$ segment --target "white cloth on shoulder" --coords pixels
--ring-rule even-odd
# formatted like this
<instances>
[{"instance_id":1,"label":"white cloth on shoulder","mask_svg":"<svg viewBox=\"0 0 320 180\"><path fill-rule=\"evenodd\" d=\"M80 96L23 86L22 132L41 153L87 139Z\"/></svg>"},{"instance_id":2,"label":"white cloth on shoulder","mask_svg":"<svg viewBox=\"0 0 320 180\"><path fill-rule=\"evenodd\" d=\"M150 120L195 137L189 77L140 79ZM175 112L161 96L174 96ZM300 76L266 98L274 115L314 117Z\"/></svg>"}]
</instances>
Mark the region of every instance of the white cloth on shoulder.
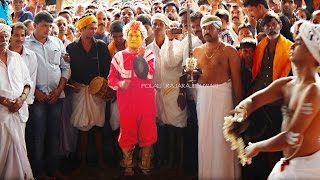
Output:
<instances>
[{"instance_id":1,"label":"white cloth on shoulder","mask_svg":"<svg viewBox=\"0 0 320 180\"><path fill-rule=\"evenodd\" d=\"M317 152L309 156L299 157L294 158L290 160L288 165L285 166L283 171L282 172L280 171L282 162L283 162L284 158L281 159L275 166L270 174L268 178L268 180L288 180L288 179L292 180L296 179L297 180L316 180L320 179L320 151L317 151Z\"/></svg>"},{"instance_id":2,"label":"white cloth on shoulder","mask_svg":"<svg viewBox=\"0 0 320 180\"><path fill-rule=\"evenodd\" d=\"M79 93L74 93L73 96L73 111L70 120L73 126L83 131L87 131L89 130L94 126L96 126L103 127L105 122L105 115L106 101L101 98L94 95L91 95L88 91L88 86L82 85L80 86L82 86Z\"/></svg>"},{"instance_id":3,"label":"white cloth on shoulder","mask_svg":"<svg viewBox=\"0 0 320 180\"><path fill-rule=\"evenodd\" d=\"M232 83L229 81L221 84L203 86L196 84L197 98L196 106L197 110L199 133L198 137L199 171L199 179L240 179L240 166L237 160L236 154L231 149L229 143L225 141L223 134L224 117L233 109L232 90Z\"/></svg>"}]
</instances>

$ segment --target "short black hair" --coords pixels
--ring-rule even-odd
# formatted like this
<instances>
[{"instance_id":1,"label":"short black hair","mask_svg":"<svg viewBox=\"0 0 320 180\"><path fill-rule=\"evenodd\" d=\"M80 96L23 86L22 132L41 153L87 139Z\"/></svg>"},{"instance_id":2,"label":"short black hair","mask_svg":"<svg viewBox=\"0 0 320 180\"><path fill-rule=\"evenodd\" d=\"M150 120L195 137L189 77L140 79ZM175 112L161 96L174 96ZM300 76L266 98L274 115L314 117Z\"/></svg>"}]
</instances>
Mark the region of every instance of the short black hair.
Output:
<instances>
[{"instance_id":1,"label":"short black hair","mask_svg":"<svg viewBox=\"0 0 320 180\"><path fill-rule=\"evenodd\" d=\"M179 10L179 8L176 3L175 3L171 1L172 2L169 2L163 6L163 12L165 13L166 8L169 6L174 6L178 14Z\"/></svg>"},{"instance_id":2,"label":"short black hair","mask_svg":"<svg viewBox=\"0 0 320 180\"><path fill-rule=\"evenodd\" d=\"M227 22L229 22L229 12L227 10L223 9L218 9L215 15L221 19L222 20L223 19Z\"/></svg>"},{"instance_id":3,"label":"short black hair","mask_svg":"<svg viewBox=\"0 0 320 180\"><path fill-rule=\"evenodd\" d=\"M64 11L60 11L58 14L58 16L62 15L63 14L69 14L72 18L72 13L68 10L62 10Z\"/></svg>"},{"instance_id":4,"label":"short black hair","mask_svg":"<svg viewBox=\"0 0 320 180\"><path fill-rule=\"evenodd\" d=\"M47 12L43 11L42 11L38 13L37 13L34 18L34 23L37 24L38 24L43 21L50 23L53 23L53 19L54 20L51 14Z\"/></svg>"},{"instance_id":5,"label":"short black hair","mask_svg":"<svg viewBox=\"0 0 320 180\"><path fill-rule=\"evenodd\" d=\"M152 10L154 6L159 4L162 5L162 2L160 1L156 1L152 3L150 10L151 13L152 11Z\"/></svg>"},{"instance_id":6,"label":"short black hair","mask_svg":"<svg viewBox=\"0 0 320 180\"><path fill-rule=\"evenodd\" d=\"M301 8L297 8L295 11L295 13L299 10L303 11L306 15L308 21L309 20L311 19L311 15L309 11L305 8L300 7Z\"/></svg>"},{"instance_id":7,"label":"short black hair","mask_svg":"<svg viewBox=\"0 0 320 180\"><path fill-rule=\"evenodd\" d=\"M69 24L68 23L67 28L71 30L73 34L77 31L76 30L73 24Z\"/></svg>"},{"instance_id":8,"label":"short black hair","mask_svg":"<svg viewBox=\"0 0 320 180\"><path fill-rule=\"evenodd\" d=\"M137 16L136 20L141 22L143 25L147 25L152 26L151 23L151 16L148 14L141 14Z\"/></svg>"},{"instance_id":9,"label":"short black hair","mask_svg":"<svg viewBox=\"0 0 320 180\"><path fill-rule=\"evenodd\" d=\"M13 34L15 28L16 29L23 29L25 32L26 34L27 28L24 24L25 23L19 22L18 22L11 24L10 28L11 26L12 30L11 28L11 34Z\"/></svg>"},{"instance_id":10,"label":"short black hair","mask_svg":"<svg viewBox=\"0 0 320 180\"><path fill-rule=\"evenodd\" d=\"M275 13L271 11L269 11L262 19L260 25L262 27L263 27L273 19L275 19L282 27L282 22L278 14Z\"/></svg>"},{"instance_id":11,"label":"short black hair","mask_svg":"<svg viewBox=\"0 0 320 180\"><path fill-rule=\"evenodd\" d=\"M240 30L246 28L250 30L251 26L252 25L248 24L245 23L238 26L238 32L237 32L238 34Z\"/></svg>"},{"instance_id":12,"label":"short black hair","mask_svg":"<svg viewBox=\"0 0 320 180\"><path fill-rule=\"evenodd\" d=\"M198 0L197 4L199 5L197 6L206 5L210 5L208 1L209 0Z\"/></svg>"},{"instance_id":13,"label":"short black hair","mask_svg":"<svg viewBox=\"0 0 320 180\"><path fill-rule=\"evenodd\" d=\"M191 22L196 21L194 20L200 19L200 21L203 16L203 13L199 11L195 11L197 12L193 12L190 16L190 18Z\"/></svg>"},{"instance_id":14,"label":"short black hair","mask_svg":"<svg viewBox=\"0 0 320 180\"><path fill-rule=\"evenodd\" d=\"M23 22L26 27L30 24L34 22L33 21L29 19L28 19Z\"/></svg>"},{"instance_id":15,"label":"short black hair","mask_svg":"<svg viewBox=\"0 0 320 180\"><path fill-rule=\"evenodd\" d=\"M121 16L121 12L125 9L129 9L133 12L134 16L136 14L135 11L131 6L126 5L124 6L120 9L120 14Z\"/></svg>"},{"instance_id":16,"label":"short black hair","mask_svg":"<svg viewBox=\"0 0 320 180\"><path fill-rule=\"evenodd\" d=\"M117 21L113 21L110 26L110 33L117 32L122 32L124 25L125 25L123 21L119 20L115 20Z\"/></svg>"},{"instance_id":17,"label":"short black hair","mask_svg":"<svg viewBox=\"0 0 320 180\"><path fill-rule=\"evenodd\" d=\"M261 4L267 9L269 9L268 4L266 0L245 0L243 3L244 7L251 6L259 6L257 5Z\"/></svg>"}]
</instances>

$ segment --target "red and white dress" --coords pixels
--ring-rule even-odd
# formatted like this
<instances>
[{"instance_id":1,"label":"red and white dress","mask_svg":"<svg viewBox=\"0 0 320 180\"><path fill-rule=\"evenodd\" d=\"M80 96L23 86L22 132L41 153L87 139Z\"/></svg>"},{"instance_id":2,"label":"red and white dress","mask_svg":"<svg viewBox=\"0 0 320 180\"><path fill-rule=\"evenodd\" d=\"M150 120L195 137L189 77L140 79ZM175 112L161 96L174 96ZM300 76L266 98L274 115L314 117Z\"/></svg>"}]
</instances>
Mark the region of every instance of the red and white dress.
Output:
<instances>
[{"instance_id":1,"label":"red and white dress","mask_svg":"<svg viewBox=\"0 0 320 180\"><path fill-rule=\"evenodd\" d=\"M154 72L154 56L151 50L145 50L144 57L148 65L149 71L146 79L141 79L136 76L133 69L133 63L134 57L138 54L130 52L126 49L115 54L112 60L108 79L108 83L110 87L117 91L117 98L120 120L120 129L119 144L121 148L128 149L133 149L135 144L139 143L140 147L150 146L156 142L157 138L156 121L155 123L156 116L155 95L155 91L153 87L153 80L152 80ZM120 83L124 80L130 80L129 87L125 90L120 88Z\"/></svg>"}]
</instances>

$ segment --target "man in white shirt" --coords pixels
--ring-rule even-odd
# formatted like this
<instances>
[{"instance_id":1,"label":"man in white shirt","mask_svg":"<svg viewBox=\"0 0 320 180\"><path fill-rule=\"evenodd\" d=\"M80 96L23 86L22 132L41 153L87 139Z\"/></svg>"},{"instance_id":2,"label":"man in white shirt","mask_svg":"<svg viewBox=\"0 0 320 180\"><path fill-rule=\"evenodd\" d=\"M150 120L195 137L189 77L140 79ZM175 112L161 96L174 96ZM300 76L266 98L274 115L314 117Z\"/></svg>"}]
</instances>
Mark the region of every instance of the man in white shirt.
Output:
<instances>
[{"instance_id":1,"label":"man in white shirt","mask_svg":"<svg viewBox=\"0 0 320 180\"><path fill-rule=\"evenodd\" d=\"M25 124L28 119L28 107L26 101L32 82L31 82L28 70L20 55L8 49L11 32L11 27L0 23L0 179L33 179L31 167L28 160L24 136Z\"/></svg>"},{"instance_id":2,"label":"man in white shirt","mask_svg":"<svg viewBox=\"0 0 320 180\"><path fill-rule=\"evenodd\" d=\"M35 85L36 83L37 69L38 65L36 56L34 52L30 50L23 46L23 45L25 41L26 33L27 29L23 23L19 22L12 25L11 26L12 30L11 34L10 43L9 49L21 55L21 56L29 71L30 77L32 82L32 86L30 87L30 91L28 97L26 101L28 105L29 105L33 104L34 98Z\"/></svg>"},{"instance_id":3,"label":"man in white shirt","mask_svg":"<svg viewBox=\"0 0 320 180\"><path fill-rule=\"evenodd\" d=\"M187 116L186 109L181 110L177 102L179 94L179 79L182 73L182 54L183 48L176 48L181 47L181 43L178 40L174 39L174 35L168 27L169 25L169 19L163 14L157 13L151 17L151 22L155 36L155 40L150 45L146 46L154 52L156 65L155 68L155 73L154 80L156 91L156 96L157 116L159 125L159 138L163 138L161 136L162 131L160 129L166 130L170 131L167 133L163 133L163 135L168 135L175 138L171 139L171 143L165 147L169 146L170 158L169 156L170 164L179 161L174 159L173 153L179 148L181 152L182 134L182 128L186 127L187 121ZM165 156L159 159L166 160Z\"/></svg>"}]
</instances>

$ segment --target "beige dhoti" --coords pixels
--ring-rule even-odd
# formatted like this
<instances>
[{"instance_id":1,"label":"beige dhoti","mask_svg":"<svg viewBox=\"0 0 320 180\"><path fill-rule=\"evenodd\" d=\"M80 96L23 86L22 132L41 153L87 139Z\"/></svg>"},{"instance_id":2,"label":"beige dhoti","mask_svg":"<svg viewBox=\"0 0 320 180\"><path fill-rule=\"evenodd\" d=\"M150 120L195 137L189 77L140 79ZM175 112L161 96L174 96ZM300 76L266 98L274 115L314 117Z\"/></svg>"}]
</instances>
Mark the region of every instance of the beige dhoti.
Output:
<instances>
[{"instance_id":1,"label":"beige dhoti","mask_svg":"<svg viewBox=\"0 0 320 180\"><path fill-rule=\"evenodd\" d=\"M284 170L282 172L280 171L282 162L284 159L282 158L275 166L270 174L268 178L268 180L288 180L288 179L292 180L296 179L297 180L319 180L320 178L320 151L319 151L309 156L299 157L290 160L288 165L284 166Z\"/></svg>"},{"instance_id":2,"label":"beige dhoti","mask_svg":"<svg viewBox=\"0 0 320 180\"><path fill-rule=\"evenodd\" d=\"M89 94L88 90L88 86L85 86L83 84L79 93L74 93L73 98L73 111L70 120L73 126L83 131L87 131L89 130L94 126L96 126L103 127L105 122L105 115L106 101L103 99L97 96Z\"/></svg>"},{"instance_id":3,"label":"beige dhoti","mask_svg":"<svg viewBox=\"0 0 320 180\"><path fill-rule=\"evenodd\" d=\"M240 167L235 154L230 148L230 144L225 141L223 134L224 117L233 109L232 90L232 84L228 80L228 82L221 84L206 86L196 85L196 91L197 95L196 100L199 131L198 139L199 139L198 145L199 163L199 179L226 179L230 180L235 179L239 179L240 175Z\"/></svg>"}]
</instances>

